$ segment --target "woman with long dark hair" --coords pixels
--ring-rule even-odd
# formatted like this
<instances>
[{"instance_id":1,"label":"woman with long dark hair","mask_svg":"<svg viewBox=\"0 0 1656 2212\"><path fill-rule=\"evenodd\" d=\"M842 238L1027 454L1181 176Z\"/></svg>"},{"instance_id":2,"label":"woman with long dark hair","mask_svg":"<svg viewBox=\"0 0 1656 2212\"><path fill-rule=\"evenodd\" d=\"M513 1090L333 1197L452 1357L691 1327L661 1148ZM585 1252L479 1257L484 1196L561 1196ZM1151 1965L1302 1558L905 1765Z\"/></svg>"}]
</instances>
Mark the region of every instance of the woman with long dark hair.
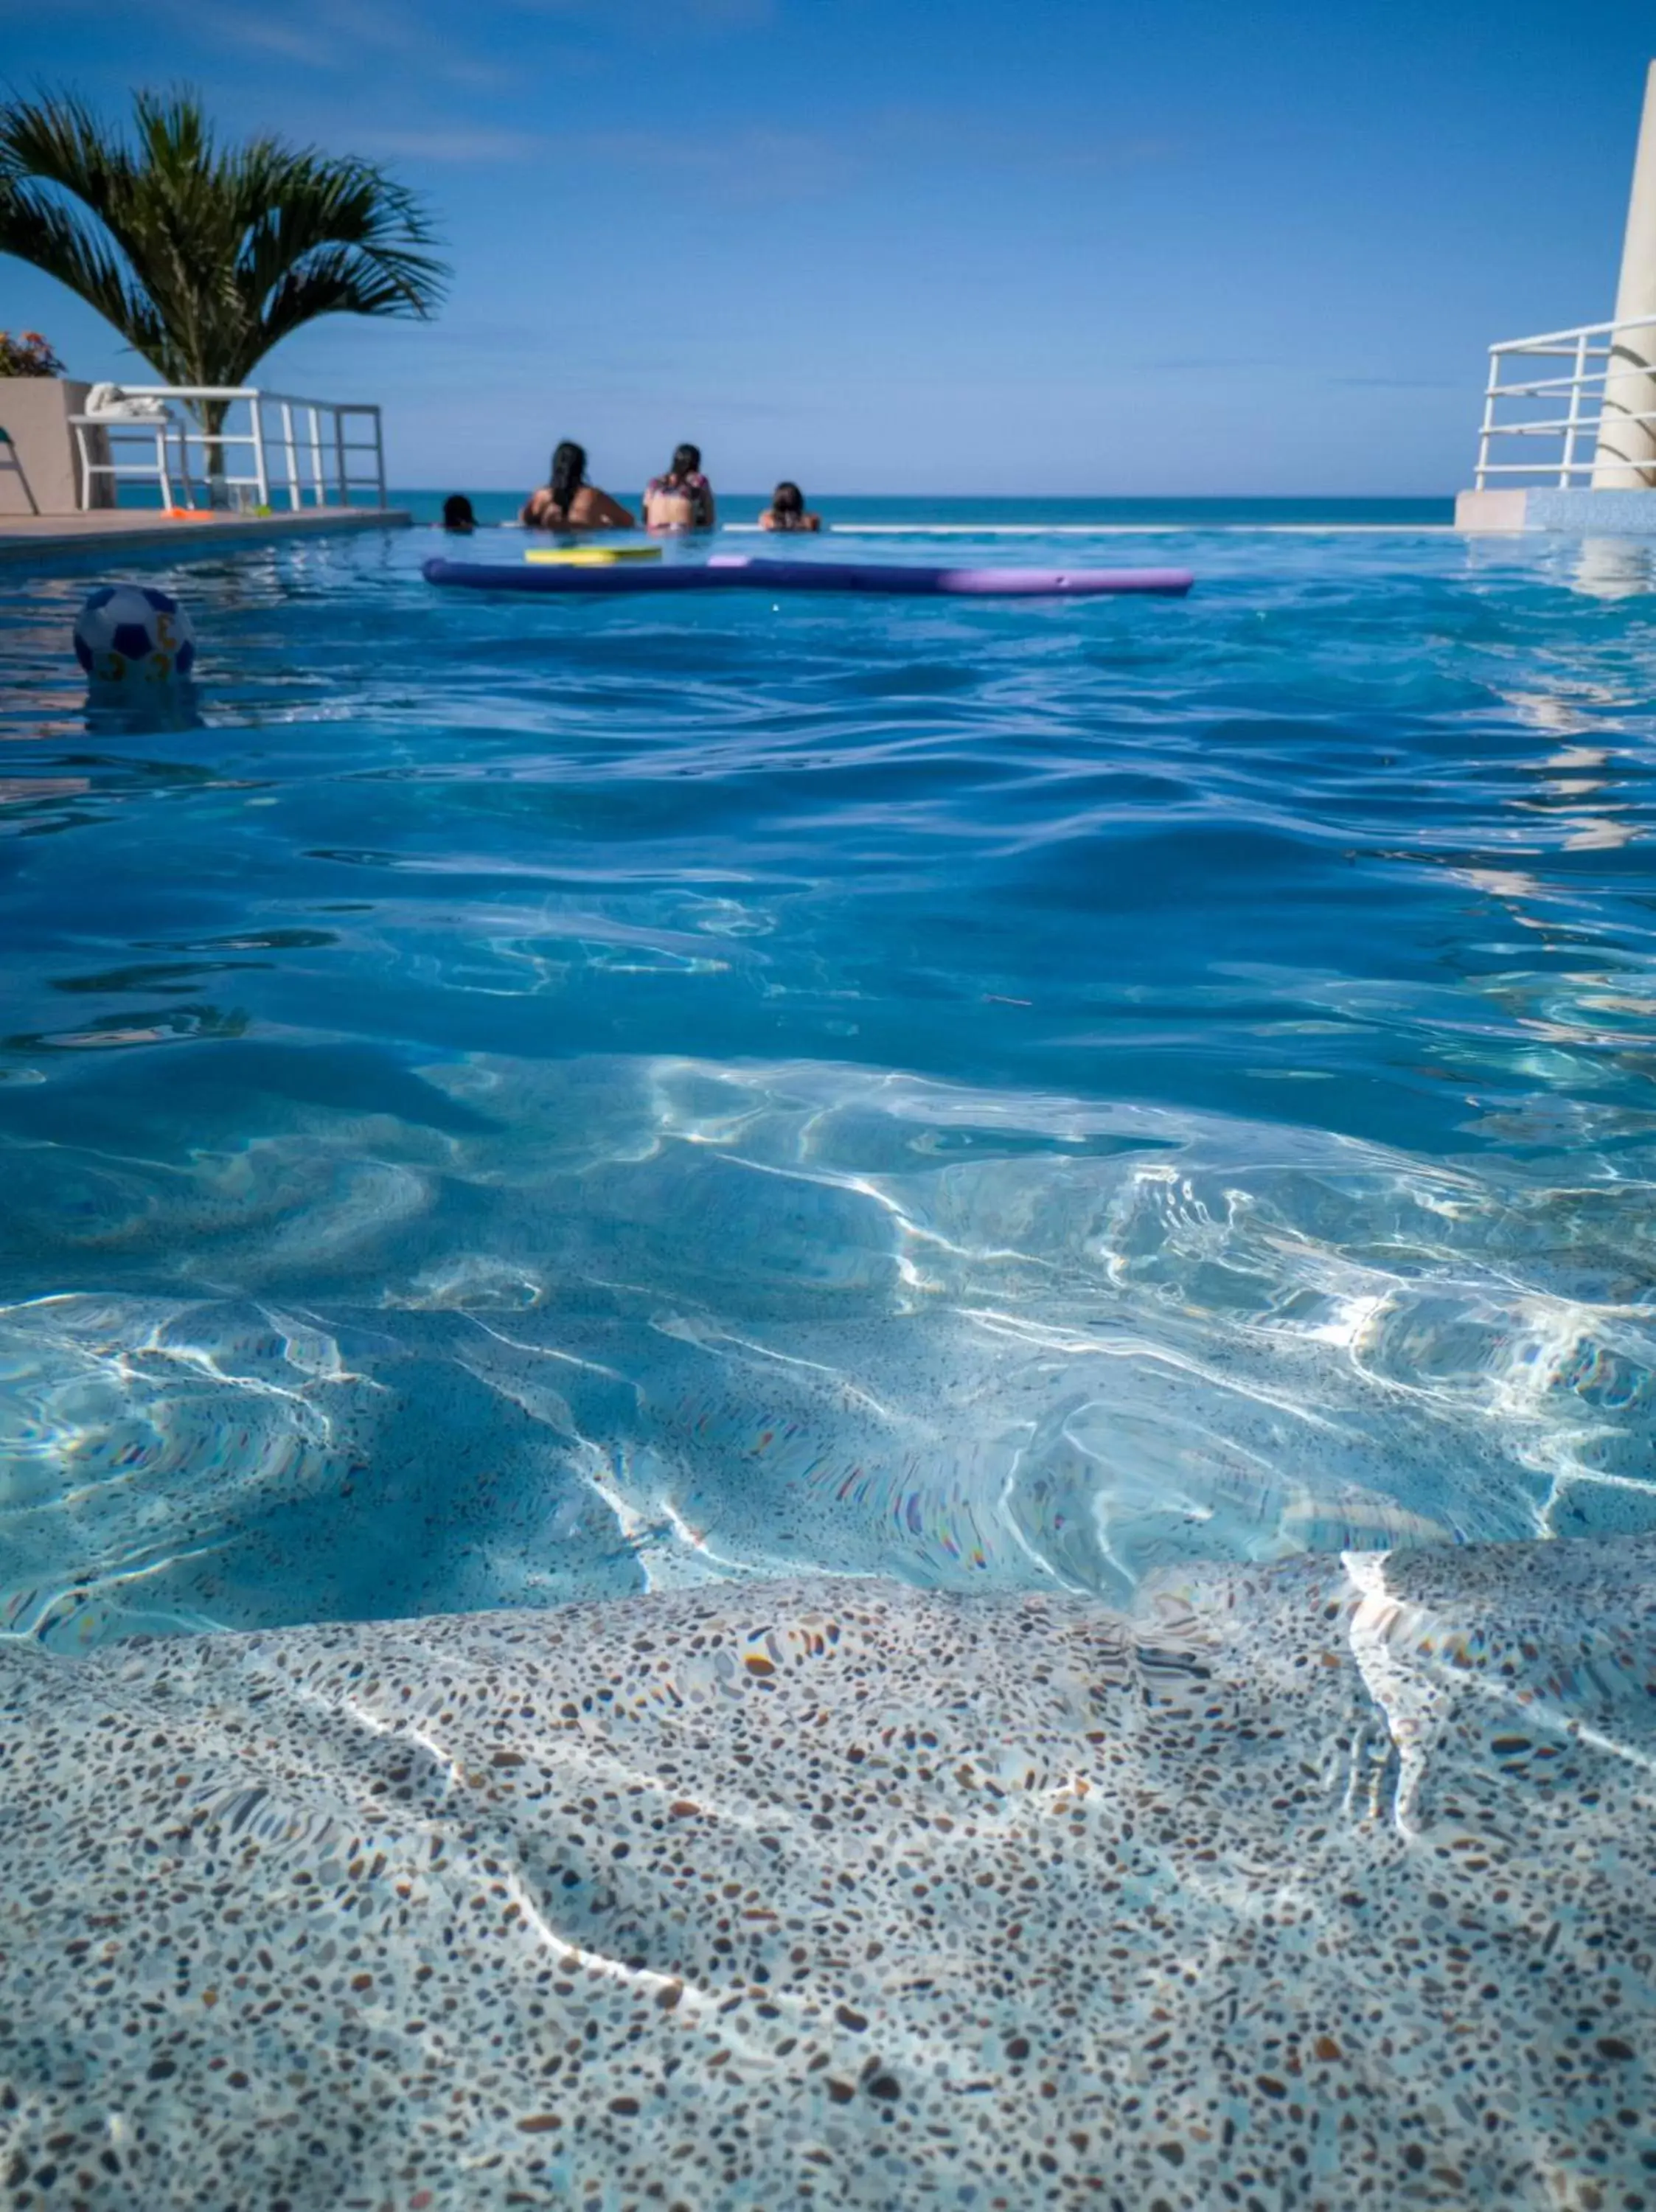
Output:
<instances>
[{"instance_id":1,"label":"woman with long dark hair","mask_svg":"<svg viewBox=\"0 0 1656 2212\"><path fill-rule=\"evenodd\" d=\"M820 514L806 510L802 492L798 485L786 479L775 486L771 506L759 516L759 527L768 532L819 532L822 526Z\"/></svg>"},{"instance_id":2,"label":"woman with long dark hair","mask_svg":"<svg viewBox=\"0 0 1656 2212\"><path fill-rule=\"evenodd\" d=\"M535 489L521 510L520 520L525 527L555 530L625 529L635 526L635 517L606 493L585 482L586 458L585 449L572 441L561 441L553 455L548 483Z\"/></svg>"},{"instance_id":3,"label":"woman with long dark hair","mask_svg":"<svg viewBox=\"0 0 1656 2212\"><path fill-rule=\"evenodd\" d=\"M667 474L652 479L646 488L643 501L646 526L660 530L707 530L715 527L716 514L712 486L701 471L700 449L693 444L681 443L676 449Z\"/></svg>"}]
</instances>

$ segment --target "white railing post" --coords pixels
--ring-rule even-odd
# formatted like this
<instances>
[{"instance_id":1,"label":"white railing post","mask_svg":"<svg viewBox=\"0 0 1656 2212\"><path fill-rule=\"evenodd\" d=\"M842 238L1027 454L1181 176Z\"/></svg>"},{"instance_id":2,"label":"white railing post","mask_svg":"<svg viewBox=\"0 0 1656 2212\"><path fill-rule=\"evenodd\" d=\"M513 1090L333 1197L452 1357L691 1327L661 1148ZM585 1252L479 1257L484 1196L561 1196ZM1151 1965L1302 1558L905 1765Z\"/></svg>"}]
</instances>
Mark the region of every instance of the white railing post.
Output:
<instances>
[{"instance_id":1,"label":"white railing post","mask_svg":"<svg viewBox=\"0 0 1656 2212\"><path fill-rule=\"evenodd\" d=\"M1498 349L1491 348L1489 356L1489 368L1475 477L1475 489L1480 491L1485 489L1485 481L1489 465L1489 447L1494 424L1494 413L1499 384L1501 355Z\"/></svg>"},{"instance_id":2,"label":"white railing post","mask_svg":"<svg viewBox=\"0 0 1656 2212\"><path fill-rule=\"evenodd\" d=\"M1484 490L1494 477L1538 478L1567 489L1577 475L1586 475L1595 489L1604 488L1606 466L1601 450L1591 463L1578 459L1583 434L1592 431L1600 446L1611 407L1610 386L1625 374L1647 377L1656 403L1656 348L1647 366L1640 359L1630 373L1617 367L1617 349L1624 332L1656 331L1656 313L1619 323L1601 322L1501 343L1490 349L1490 373L1485 393L1474 481L1476 489ZM1498 441L1535 439L1562 441L1557 459L1539 453L1535 461L1491 459ZM1568 374L1530 376L1503 385L1502 363L1511 356L1524 362L1570 362ZM1554 410L1520 421L1495 419L1502 401L1526 398ZM1656 404L1647 409L1614 406L1618 425L1656 425ZM1615 461L1623 475L1645 467L1642 459L1629 463ZM1647 473L1656 478L1655 452ZM1646 433L1656 449L1656 428Z\"/></svg>"},{"instance_id":3,"label":"white railing post","mask_svg":"<svg viewBox=\"0 0 1656 2212\"><path fill-rule=\"evenodd\" d=\"M299 465L291 403L284 398L280 404L290 508L297 512L301 506Z\"/></svg>"},{"instance_id":4,"label":"white railing post","mask_svg":"<svg viewBox=\"0 0 1656 2212\"><path fill-rule=\"evenodd\" d=\"M1577 436L1581 420L1580 405L1586 358L1587 337L1585 329L1577 337L1574 374L1569 392L1569 413L1566 422L1559 478L1559 487L1568 489L1575 471L1575 454Z\"/></svg>"},{"instance_id":5,"label":"white railing post","mask_svg":"<svg viewBox=\"0 0 1656 2212\"><path fill-rule=\"evenodd\" d=\"M164 499L172 496L168 454L136 470L93 460L87 425L116 436L149 437L157 423L180 447L179 473L188 493L191 483L190 442L201 445L216 465L209 471L215 495L270 511L273 470L279 471L290 510L301 512L306 503L306 479L318 507L329 506L335 485L340 505L349 507L358 486L385 510L389 501L382 412L375 403L323 401L251 386L156 386L124 387L129 398L164 403L153 415L111 413L76 421L81 499L89 499L92 477L141 474L160 483ZM272 430L264 419L266 406L280 410L279 456L272 454ZM358 440L349 435L349 424L360 418L372 422L372 437ZM233 409L243 404L250 410L246 428L229 428ZM354 478L352 455L360 452L371 456L367 471ZM189 409L190 417L181 422L167 411L167 402ZM221 419L211 431L205 424L215 416Z\"/></svg>"},{"instance_id":6,"label":"white railing post","mask_svg":"<svg viewBox=\"0 0 1656 2212\"><path fill-rule=\"evenodd\" d=\"M258 507L263 508L270 506L270 490L264 428L262 416L263 395L256 390L251 393L251 406Z\"/></svg>"}]
</instances>

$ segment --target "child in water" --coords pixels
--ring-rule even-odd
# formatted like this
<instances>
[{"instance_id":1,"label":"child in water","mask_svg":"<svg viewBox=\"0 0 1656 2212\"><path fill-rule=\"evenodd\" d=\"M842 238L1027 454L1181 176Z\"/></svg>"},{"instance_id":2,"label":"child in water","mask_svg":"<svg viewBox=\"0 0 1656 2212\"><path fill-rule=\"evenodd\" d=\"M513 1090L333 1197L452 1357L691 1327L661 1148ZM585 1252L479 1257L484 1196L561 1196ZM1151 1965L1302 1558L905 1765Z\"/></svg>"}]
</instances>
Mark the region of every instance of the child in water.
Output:
<instances>
[{"instance_id":1,"label":"child in water","mask_svg":"<svg viewBox=\"0 0 1656 2212\"><path fill-rule=\"evenodd\" d=\"M770 507L759 517L761 529L775 532L819 532L822 527L821 515L805 510L802 491L796 483L786 480L776 484Z\"/></svg>"},{"instance_id":2,"label":"child in water","mask_svg":"<svg viewBox=\"0 0 1656 2212\"><path fill-rule=\"evenodd\" d=\"M445 499L442 515L442 526L446 532L470 534L476 527L475 513L470 499L463 495L452 495Z\"/></svg>"}]
</instances>

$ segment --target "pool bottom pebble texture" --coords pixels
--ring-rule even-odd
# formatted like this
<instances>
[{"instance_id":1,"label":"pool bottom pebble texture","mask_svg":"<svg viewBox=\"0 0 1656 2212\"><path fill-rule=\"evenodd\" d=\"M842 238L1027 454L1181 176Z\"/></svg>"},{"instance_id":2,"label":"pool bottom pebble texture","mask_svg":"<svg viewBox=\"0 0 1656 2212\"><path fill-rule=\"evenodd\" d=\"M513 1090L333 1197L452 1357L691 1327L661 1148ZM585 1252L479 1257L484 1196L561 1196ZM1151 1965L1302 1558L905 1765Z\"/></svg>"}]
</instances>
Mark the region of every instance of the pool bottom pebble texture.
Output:
<instances>
[{"instance_id":1,"label":"pool bottom pebble texture","mask_svg":"<svg viewBox=\"0 0 1656 2212\"><path fill-rule=\"evenodd\" d=\"M209 2212L474 2212L474 2208L1110 2207L1115 2210L1508 2205L1623 2212L1656 2203L1652 1956L1656 1948L1656 1539L1377 1552L1162 1577L1124 1614L1072 1595L961 1596L840 1580L727 1583L561 1609L114 1644L75 1662L25 1643L0 1646L8 1803L0 1833L6 1988L0 2150L9 2212L161 2204Z\"/></svg>"}]
</instances>

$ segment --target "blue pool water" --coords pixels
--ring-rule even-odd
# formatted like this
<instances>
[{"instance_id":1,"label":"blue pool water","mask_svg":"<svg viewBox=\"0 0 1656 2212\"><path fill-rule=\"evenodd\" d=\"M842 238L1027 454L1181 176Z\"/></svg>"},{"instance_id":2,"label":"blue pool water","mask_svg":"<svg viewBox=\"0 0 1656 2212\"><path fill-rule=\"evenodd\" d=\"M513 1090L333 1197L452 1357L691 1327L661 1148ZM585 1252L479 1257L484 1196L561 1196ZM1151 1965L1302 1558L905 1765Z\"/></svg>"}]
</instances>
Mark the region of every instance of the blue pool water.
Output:
<instances>
[{"instance_id":1,"label":"blue pool water","mask_svg":"<svg viewBox=\"0 0 1656 2212\"><path fill-rule=\"evenodd\" d=\"M846 1569L931 1583L1125 1592L1167 1559L1259 1559L1404 1534L1459 1540L1613 1533L1656 1525L1650 1455L1653 1139L1650 556L1641 550L1385 534L1135 537L1130 556L1198 569L1187 603L543 605L434 592L417 574L434 534L419 529L151 565L194 611L203 671L191 714L133 726L87 703L66 642L85 573L9 584L3 605L5 1025L0 1095L9 1423L3 1600L14 1625L69 1649L124 1630L455 1611L753 1571ZM959 542L949 557L1052 558L1023 539Z\"/></svg>"},{"instance_id":2,"label":"blue pool water","mask_svg":"<svg viewBox=\"0 0 1656 2212\"><path fill-rule=\"evenodd\" d=\"M86 699L68 645L89 566L0 580L0 1252L1 2166L10 2204L470 2212L483 2208L1143 2205L1641 2211L1656 2193L1656 890L1653 554L1635 544L1461 541L1405 513L1129 517L1026 505L1010 538L864 502L888 558L972 560L1190 565L1188 601L500 600L425 586L429 527L128 563L185 600L202 648L193 693L130 713Z\"/></svg>"}]
</instances>

